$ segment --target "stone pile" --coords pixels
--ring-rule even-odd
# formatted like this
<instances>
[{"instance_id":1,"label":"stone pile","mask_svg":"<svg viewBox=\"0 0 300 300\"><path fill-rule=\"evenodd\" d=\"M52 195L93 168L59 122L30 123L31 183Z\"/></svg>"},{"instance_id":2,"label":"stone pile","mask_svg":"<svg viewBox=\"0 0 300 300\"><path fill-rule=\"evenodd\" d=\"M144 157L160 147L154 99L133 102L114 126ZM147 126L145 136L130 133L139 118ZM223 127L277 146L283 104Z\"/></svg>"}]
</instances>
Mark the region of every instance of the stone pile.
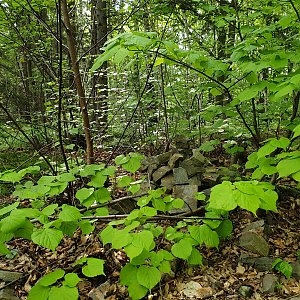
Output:
<instances>
[{"instance_id":1,"label":"stone pile","mask_svg":"<svg viewBox=\"0 0 300 300\"><path fill-rule=\"evenodd\" d=\"M186 151L174 150L155 156L148 157L144 159L143 164L142 171L147 171L148 177L148 182L145 183L145 188L149 187L149 181L153 188L165 187L168 194L172 194L173 198L180 198L184 200L186 204L182 211L182 212L193 211L197 209L197 201L195 195L196 193L212 186L216 184L219 176L216 171L216 170L210 163L208 159L204 157L198 149L193 149L189 155Z\"/></svg>"}]
</instances>

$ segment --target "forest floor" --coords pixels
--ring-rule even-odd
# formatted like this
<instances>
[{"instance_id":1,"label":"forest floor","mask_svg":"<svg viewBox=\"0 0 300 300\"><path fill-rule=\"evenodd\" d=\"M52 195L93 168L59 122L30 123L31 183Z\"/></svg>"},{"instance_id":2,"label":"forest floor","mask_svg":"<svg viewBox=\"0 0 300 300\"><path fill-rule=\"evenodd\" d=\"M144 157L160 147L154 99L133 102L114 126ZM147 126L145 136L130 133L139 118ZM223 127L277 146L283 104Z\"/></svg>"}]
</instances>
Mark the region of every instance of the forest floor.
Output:
<instances>
[{"instance_id":1,"label":"forest floor","mask_svg":"<svg viewBox=\"0 0 300 300\"><path fill-rule=\"evenodd\" d=\"M239 238L245 227L251 223L263 219L268 229L266 238L270 246L270 252L268 256L273 259L280 258L288 262L295 262L298 258L300 236L299 232L300 224L299 214L300 200L288 196L279 198L278 205L278 213L269 213L261 218L256 218L250 213L240 210L236 210L230 215L234 225L234 232L230 238L221 242L219 249L201 248L204 260L204 265L191 268L180 261L173 265L173 276L165 276L158 287L154 289L147 299L275 299L300 299L300 278L293 278L287 279L275 270L261 271L252 266L242 262L241 256L255 256L239 246ZM21 278L13 283L16 295L21 299L25 299L31 287L45 274L58 268L62 268L66 271L74 271L73 263L78 259L84 256L101 258L106 260L105 269L106 276L100 276L93 278L88 278L83 275L75 268L82 280L78 285L80 299L129 299L128 294L125 287L120 285L118 281L120 270L127 260L123 252L110 250L107 246L103 247L98 236L99 232L104 228L105 224L97 222L95 231L87 236L82 236L78 230L72 238L66 236L54 253L31 242L23 239L15 239L8 243L10 248L16 255L12 259L0 256L0 270L22 272ZM266 274L275 274L274 292L266 293L262 283ZM160 225L168 226L170 221L165 221ZM2 198L2 202L9 200ZM4 286L0 284L0 289Z\"/></svg>"}]
</instances>

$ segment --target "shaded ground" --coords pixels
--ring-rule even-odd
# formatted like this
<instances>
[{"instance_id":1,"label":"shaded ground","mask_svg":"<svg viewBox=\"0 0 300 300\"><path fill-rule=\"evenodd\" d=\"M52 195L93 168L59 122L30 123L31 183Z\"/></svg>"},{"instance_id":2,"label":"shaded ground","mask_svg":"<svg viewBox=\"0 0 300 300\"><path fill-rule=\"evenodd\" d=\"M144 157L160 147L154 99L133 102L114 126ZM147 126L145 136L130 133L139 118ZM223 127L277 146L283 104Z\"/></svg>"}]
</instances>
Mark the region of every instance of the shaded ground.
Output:
<instances>
[{"instance_id":1,"label":"shaded ground","mask_svg":"<svg viewBox=\"0 0 300 300\"><path fill-rule=\"evenodd\" d=\"M300 296L300 281L294 278L287 279L276 271L261 271L248 264L243 263L240 259L241 255L255 256L239 246L239 237L244 228L250 223L259 220L250 213L240 210L236 210L230 214L234 225L234 231L230 239L223 241L218 249L201 249L204 259L204 266L192 268L180 261L173 264L173 275L164 277L160 285L154 289L148 299L245 299L241 294L244 288L250 291L248 299L298 299L293 297ZM76 232L72 238L66 237L54 253L23 239L16 239L8 243L10 248L15 254L15 258L0 257L0 270L17 271L23 273L22 277L11 285L15 290L16 295L21 299L25 299L32 286L45 274L58 268L62 268L67 272L77 272L82 281L78 285L81 299L128 299L126 288L118 283L120 269L126 262L126 257L122 252L112 251L107 247L103 247L98 237L98 233L107 225L98 221L94 232L87 236L81 236L80 231ZM270 246L270 252L269 257L273 259L280 258L288 262L296 262L298 255L300 238L299 229L300 221L299 216L300 200L295 197L287 196L283 190L282 197L278 202L279 212L260 216L265 222L265 236ZM73 262L84 256L101 258L105 260L105 276L100 276L93 278L87 278L81 273L81 269L72 267ZM277 280L274 293L269 294L263 293L262 280L267 273L276 274ZM0 199L0 203L13 201L10 197ZM161 226L169 226L168 221L162 221ZM0 289L5 285L0 280ZM291 185L290 181L282 184Z\"/></svg>"},{"instance_id":2,"label":"shaded ground","mask_svg":"<svg viewBox=\"0 0 300 300\"><path fill-rule=\"evenodd\" d=\"M278 280L275 293L267 295L262 292L262 279L266 272L261 272L252 267L240 262L240 255L247 252L239 246L238 239L243 228L251 222L256 220L248 213L236 210L232 215L235 226L234 232L231 239L222 242L219 249L203 249L202 253L205 259L204 267L189 268L183 263L179 262L174 267L174 276L165 277L161 285L152 292L151 299L195 299L196 297L188 298L189 293L188 287L193 294L193 289L197 289L197 299L243 299L239 291L241 286L248 286L253 292L249 299L286 299L300 294L300 282L295 279L286 279L277 272ZM100 276L92 279L83 277L78 268L79 276L84 279L79 284L79 288L81 299L92 299L87 296L92 289L108 281L110 285L103 285L102 289L106 294L108 299L125 299L127 295L126 289L118 284L118 278L121 265L125 263L126 259L122 253L115 252L103 247L97 235L104 225L98 222L97 229L93 234L82 238L78 231L73 238L65 238L55 253L49 251L22 239L17 239L9 243L10 247L16 252L16 257L10 260L4 257L0 257L0 270L20 271L24 275L15 285L15 292L21 299L25 299L28 292L38 279L46 273L59 267L69 271L75 271L71 264L82 256L98 257L106 260L105 271L108 277ZM290 262L296 261L300 238L299 231L299 204L297 199L285 198L279 202L280 209L278 214L273 213L264 217L265 221L268 226L268 241L271 247L270 257L274 259L278 257Z\"/></svg>"}]
</instances>

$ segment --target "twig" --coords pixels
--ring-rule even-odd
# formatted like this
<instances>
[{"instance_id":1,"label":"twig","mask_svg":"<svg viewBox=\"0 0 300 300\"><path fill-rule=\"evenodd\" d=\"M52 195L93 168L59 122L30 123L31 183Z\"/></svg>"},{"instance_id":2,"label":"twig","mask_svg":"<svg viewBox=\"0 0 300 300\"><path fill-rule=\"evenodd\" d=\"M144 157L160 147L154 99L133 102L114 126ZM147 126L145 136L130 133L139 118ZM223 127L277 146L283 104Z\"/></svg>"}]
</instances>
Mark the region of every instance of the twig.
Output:
<instances>
[{"instance_id":1,"label":"twig","mask_svg":"<svg viewBox=\"0 0 300 300\"><path fill-rule=\"evenodd\" d=\"M8 287L22 279L23 279L29 276L31 274L26 274L22 276L17 279L14 280L9 282L3 286L0 286L0 290L4 289L4 288Z\"/></svg>"},{"instance_id":2,"label":"twig","mask_svg":"<svg viewBox=\"0 0 300 300\"><path fill-rule=\"evenodd\" d=\"M291 4L297 16L299 23L300 21L300 16L299 12L296 7L292 0L289 0L289 1Z\"/></svg>"},{"instance_id":3,"label":"twig","mask_svg":"<svg viewBox=\"0 0 300 300\"><path fill-rule=\"evenodd\" d=\"M136 195L126 196L116 199L113 200L107 203L96 204L91 206L88 208L84 208L80 210L81 213L94 209L102 207L109 205L113 205L117 203L121 202L125 200L132 199L139 197L141 197L145 195L147 195L147 193L143 193L145 194Z\"/></svg>"},{"instance_id":4,"label":"twig","mask_svg":"<svg viewBox=\"0 0 300 300\"><path fill-rule=\"evenodd\" d=\"M181 220L185 219L192 220L221 220L221 221L225 219L223 218L215 218L205 217L191 216L189 217L177 215L177 216L157 215L158 216L150 217L146 220L148 221L163 220ZM107 221L119 219L128 217L130 215L128 214L121 214L119 215L97 216L86 216L81 218L84 219L88 219L86 220L93 219Z\"/></svg>"}]
</instances>

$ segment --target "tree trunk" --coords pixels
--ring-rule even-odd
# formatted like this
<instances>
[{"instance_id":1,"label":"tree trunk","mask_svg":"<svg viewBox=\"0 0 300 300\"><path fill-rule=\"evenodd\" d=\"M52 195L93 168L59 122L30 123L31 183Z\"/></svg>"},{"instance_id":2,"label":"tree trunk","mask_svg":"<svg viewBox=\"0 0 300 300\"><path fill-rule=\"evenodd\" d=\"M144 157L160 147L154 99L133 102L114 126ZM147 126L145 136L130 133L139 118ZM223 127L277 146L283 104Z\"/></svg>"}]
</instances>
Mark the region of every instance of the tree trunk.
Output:
<instances>
[{"instance_id":1,"label":"tree trunk","mask_svg":"<svg viewBox=\"0 0 300 300\"><path fill-rule=\"evenodd\" d=\"M67 4L67 0L61 0L61 5L63 17L66 29L67 36L67 40L71 61L77 93L79 97L79 102L82 116L83 120L84 131L86 143L86 161L88 165L94 162L93 147L93 143L90 129L90 125L85 94L84 88L82 82L81 76L79 68L79 64L77 60L77 52L75 47L75 43L71 27L68 10Z\"/></svg>"},{"instance_id":2,"label":"tree trunk","mask_svg":"<svg viewBox=\"0 0 300 300\"><path fill-rule=\"evenodd\" d=\"M99 70L98 74L95 74L92 79L92 94L94 113L94 119L99 128L102 129L103 134L107 121L107 114L108 106L107 102L108 96L108 82L107 69L108 65L105 61ZM92 46L96 46L93 49L92 54L96 56L102 53L101 49L104 45L107 40L108 24L107 9L107 1L103 0L92 0L92 22L93 26L92 31L92 40L91 42Z\"/></svg>"}]
</instances>

